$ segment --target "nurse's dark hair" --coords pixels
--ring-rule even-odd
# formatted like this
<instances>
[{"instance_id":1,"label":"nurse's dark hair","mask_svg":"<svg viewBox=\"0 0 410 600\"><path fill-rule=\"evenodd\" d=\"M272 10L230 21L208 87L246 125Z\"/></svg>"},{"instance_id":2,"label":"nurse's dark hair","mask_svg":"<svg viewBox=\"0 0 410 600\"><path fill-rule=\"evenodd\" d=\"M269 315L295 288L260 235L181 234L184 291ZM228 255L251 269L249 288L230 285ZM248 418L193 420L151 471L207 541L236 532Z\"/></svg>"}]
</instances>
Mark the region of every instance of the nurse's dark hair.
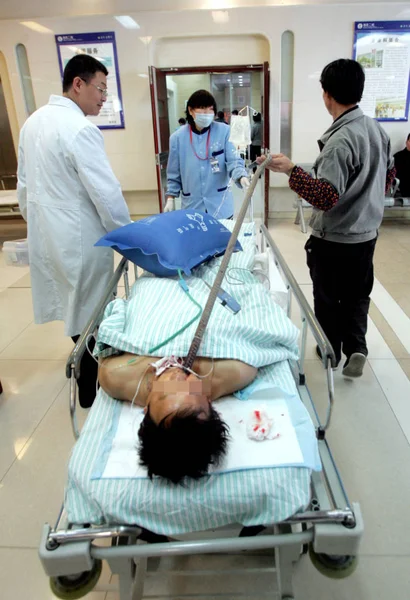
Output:
<instances>
[{"instance_id":1,"label":"nurse's dark hair","mask_svg":"<svg viewBox=\"0 0 410 600\"><path fill-rule=\"evenodd\" d=\"M323 90L329 94L334 100L340 104L345 105L355 104L360 102L363 94L365 79L365 74L361 65L356 61L349 59L339 59L327 65L323 70L321 74L320 80Z\"/></svg>"},{"instance_id":2,"label":"nurse's dark hair","mask_svg":"<svg viewBox=\"0 0 410 600\"><path fill-rule=\"evenodd\" d=\"M407 142L410 138L410 132L407 137Z\"/></svg>"},{"instance_id":3,"label":"nurse's dark hair","mask_svg":"<svg viewBox=\"0 0 410 600\"><path fill-rule=\"evenodd\" d=\"M75 77L79 77L88 83L98 71L107 76L108 72L107 68L100 62L93 57L86 54L78 54L69 60L64 70L63 79L63 92L68 92L71 87L72 87Z\"/></svg>"},{"instance_id":4,"label":"nurse's dark hair","mask_svg":"<svg viewBox=\"0 0 410 600\"><path fill-rule=\"evenodd\" d=\"M166 417L157 425L150 416L149 407L139 429L138 435L140 444L138 452L141 465L147 468L148 476L152 479L154 475L159 476L175 484L183 483L186 478L198 479L206 475L210 466L218 466L226 453L229 437L229 428L222 420L217 412L210 406L209 412L205 417L203 411L188 409L181 410L171 417Z\"/></svg>"},{"instance_id":5,"label":"nurse's dark hair","mask_svg":"<svg viewBox=\"0 0 410 600\"><path fill-rule=\"evenodd\" d=\"M191 95L187 103L186 114L188 123L191 125L195 122L194 121L189 112L189 108L194 110L198 108L207 108L212 107L216 116L217 114L217 105L215 99L211 93L206 90L198 90Z\"/></svg>"}]
</instances>

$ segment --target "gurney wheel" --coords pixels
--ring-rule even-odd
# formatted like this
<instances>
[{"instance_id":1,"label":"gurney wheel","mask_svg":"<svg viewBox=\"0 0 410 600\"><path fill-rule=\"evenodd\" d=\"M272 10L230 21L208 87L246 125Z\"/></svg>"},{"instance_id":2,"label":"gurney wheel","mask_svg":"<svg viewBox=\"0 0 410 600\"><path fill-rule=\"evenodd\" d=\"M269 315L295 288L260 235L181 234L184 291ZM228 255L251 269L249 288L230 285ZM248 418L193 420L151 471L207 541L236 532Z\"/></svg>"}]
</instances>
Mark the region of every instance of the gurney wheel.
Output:
<instances>
[{"instance_id":1,"label":"gurney wheel","mask_svg":"<svg viewBox=\"0 0 410 600\"><path fill-rule=\"evenodd\" d=\"M66 576L50 577L50 587L55 596L63 600L76 600L91 592L97 583L101 574L102 568L102 560L95 559L92 570L87 571L71 576Z\"/></svg>"},{"instance_id":2,"label":"gurney wheel","mask_svg":"<svg viewBox=\"0 0 410 600\"><path fill-rule=\"evenodd\" d=\"M312 562L316 569L324 576L334 579L342 579L348 577L356 570L358 563L358 558L355 556L332 556L325 554L319 554L314 551L312 543L309 547L309 555Z\"/></svg>"}]
</instances>

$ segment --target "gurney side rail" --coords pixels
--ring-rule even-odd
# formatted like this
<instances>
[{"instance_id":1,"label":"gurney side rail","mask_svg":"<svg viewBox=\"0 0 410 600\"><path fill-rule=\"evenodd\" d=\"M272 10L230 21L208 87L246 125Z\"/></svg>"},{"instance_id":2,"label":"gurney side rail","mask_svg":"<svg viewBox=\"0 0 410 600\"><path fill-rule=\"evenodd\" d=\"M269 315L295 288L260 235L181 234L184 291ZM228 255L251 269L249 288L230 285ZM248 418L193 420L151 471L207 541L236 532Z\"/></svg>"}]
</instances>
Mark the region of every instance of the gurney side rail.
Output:
<instances>
[{"instance_id":1,"label":"gurney side rail","mask_svg":"<svg viewBox=\"0 0 410 600\"><path fill-rule=\"evenodd\" d=\"M333 349L322 328L316 318L313 311L279 249L265 225L261 225L261 230L265 238L266 243L272 249L276 262L290 287L311 330L316 342L321 350L324 365L326 366L327 361L330 357L332 367L337 367L337 362Z\"/></svg>"},{"instance_id":2,"label":"gurney side rail","mask_svg":"<svg viewBox=\"0 0 410 600\"><path fill-rule=\"evenodd\" d=\"M107 304L112 300L119 282L123 274L125 279L126 297L129 293L128 280L128 263L127 259L123 258L111 278L105 294L95 309L89 322L79 338L66 363L66 374L67 378L71 378L71 369L73 369L77 380L80 375L80 365L81 359L86 349L86 343L89 336L94 333L100 322Z\"/></svg>"},{"instance_id":3,"label":"gurney side rail","mask_svg":"<svg viewBox=\"0 0 410 600\"><path fill-rule=\"evenodd\" d=\"M318 437L323 438L326 431L330 425L333 410L334 400L334 385L332 368L337 366L336 356L332 347L294 276L268 230L262 223L261 227L264 243L271 248L276 265L279 268L284 279L288 290L288 315L290 318L291 298L293 294L299 306L302 319L302 333L301 354L299 364L299 383L304 384L305 377L304 372L304 362L308 328L310 329L320 350L323 364L327 372L327 377L328 397L329 403L326 418L324 425L320 425L318 432Z\"/></svg>"},{"instance_id":4,"label":"gurney side rail","mask_svg":"<svg viewBox=\"0 0 410 600\"><path fill-rule=\"evenodd\" d=\"M70 413L73 431L75 439L78 439L79 433L76 416L76 411L77 381L80 376L80 363L86 349L89 336L95 333L102 319L106 306L114 297L119 282L122 276L124 276L125 293L127 298L129 294L128 269L128 261L123 258L111 278L105 294L95 309L86 327L80 336L71 353L68 358L66 365L66 375L70 380Z\"/></svg>"},{"instance_id":5,"label":"gurney side rail","mask_svg":"<svg viewBox=\"0 0 410 600\"><path fill-rule=\"evenodd\" d=\"M83 528L62 530L51 530L47 538L47 548L52 549L57 545L78 542L87 540L92 541L98 539L112 539L122 536L129 536L138 538L142 531L139 527L123 525L117 525L119 526ZM284 522L287 524L309 523L313 525L318 524L341 524L348 528L355 527L355 518L352 510L348 509L344 510L336 509L335 510L319 511L307 511L295 514ZM277 544L271 539L269 547ZM274 539L277 540L277 535Z\"/></svg>"},{"instance_id":6,"label":"gurney side rail","mask_svg":"<svg viewBox=\"0 0 410 600\"><path fill-rule=\"evenodd\" d=\"M289 267L266 227L262 224L261 229L263 241L272 251L273 259L280 271L288 290L288 314L290 318L290 301L293 293L299 306L302 320L302 332L300 358L298 364L291 364L292 370L297 381L295 370L297 366L299 378L299 393L314 423L319 444L319 451L323 469L321 473L313 472L312 477L312 489L317 501L317 506L322 509L317 512L325 516L323 523L327 523L325 515L332 514L348 515L346 520L340 520L346 528L354 528L357 522L361 523L361 517L357 517L351 505L325 436L326 431L330 425L334 403L334 384L332 367L336 366L336 359L333 349ZM325 424L322 423L306 384L304 372L304 361L308 327L310 329L321 352L323 364L326 370L328 398L328 406ZM290 522L302 522L306 520L306 512L294 516Z\"/></svg>"},{"instance_id":7,"label":"gurney side rail","mask_svg":"<svg viewBox=\"0 0 410 600\"><path fill-rule=\"evenodd\" d=\"M314 530L310 528L303 532L297 533L280 534L257 536L251 538L247 537L207 539L202 540L174 541L152 544L136 544L120 546L115 549L116 558L133 558L154 556L173 555L202 554L220 552L232 552L242 550L266 549L293 544L303 545L314 540ZM55 549L59 544L71 542L89 541L97 537L91 530L80 530L81 532L75 540L73 536L69 537L70 531L65 532L49 533L48 538L49 550ZM92 546L92 558L109 559L112 553L112 549L99 546ZM135 536L135 531L130 531L127 535Z\"/></svg>"}]
</instances>

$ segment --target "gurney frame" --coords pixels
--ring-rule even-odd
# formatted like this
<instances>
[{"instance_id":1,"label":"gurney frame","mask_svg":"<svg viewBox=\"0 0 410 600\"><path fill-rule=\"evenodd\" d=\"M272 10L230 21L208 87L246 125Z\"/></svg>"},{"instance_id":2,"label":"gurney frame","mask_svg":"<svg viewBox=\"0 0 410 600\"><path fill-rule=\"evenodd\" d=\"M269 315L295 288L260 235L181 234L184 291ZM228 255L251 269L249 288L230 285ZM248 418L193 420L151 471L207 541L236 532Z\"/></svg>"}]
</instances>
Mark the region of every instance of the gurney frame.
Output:
<instances>
[{"instance_id":1,"label":"gurney frame","mask_svg":"<svg viewBox=\"0 0 410 600\"><path fill-rule=\"evenodd\" d=\"M52 590L61 598L78 598L92 590L98 580L103 559L107 561L112 572L118 574L120 600L142 600L149 557L174 557L201 554L225 554L273 550L279 600L290 600L294 599L292 582L293 564L298 561L302 550L308 547L313 564L324 574L336 578L348 576L355 568L358 549L363 532L363 523L359 504L350 504L326 438L326 433L330 426L334 402L333 368L337 365L334 352L305 297L267 228L262 224L259 233L259 251L263 252L270 247L269 260L273 260L280 271L288 292L287 312L291 317L292 300L298 304L302 322L300 360L291 367L300 396L310 414L316 430L322 467L322 473L313 473L311 478L312 498L308 510L294 515L285 521L266 528L243 527L238 537L228 537L227 527L215 531L215 539L199 533L170 540L146 531L134 524L115 524L105 527L67 523L63 506L54 528L44 524L39 553L44 570L50 578ZM124 276L125 296L129 296L128 263L124 258L116 270L105 294L69 357L66 366L66 374L70 381L70 412L74 438L79 437L76 415L77 391L76 382L80 375L80 361L86 349L88 339L98 328L106 306L116 293L120 279ZM321 352L327 387L328 405L323 423L319 416L306 384L304 365L308 329L310 330ZM109 540L111 547L97 545L100 539Z\"/></svg>"}]
</instances>

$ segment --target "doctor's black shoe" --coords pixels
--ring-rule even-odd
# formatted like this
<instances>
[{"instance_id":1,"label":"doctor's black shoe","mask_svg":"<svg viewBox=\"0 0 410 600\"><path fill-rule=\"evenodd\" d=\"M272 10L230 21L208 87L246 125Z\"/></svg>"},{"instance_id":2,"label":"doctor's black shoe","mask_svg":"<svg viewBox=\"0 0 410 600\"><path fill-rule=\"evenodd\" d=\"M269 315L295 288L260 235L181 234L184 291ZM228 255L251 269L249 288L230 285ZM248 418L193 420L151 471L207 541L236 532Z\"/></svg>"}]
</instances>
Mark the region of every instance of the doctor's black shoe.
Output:
<instances>
[{"instance_id":1,"label":"doctor's black shoe","mask_svg":"<svg viewBox=\"0 0 410 600\"><path fill-rule=\"evenodd\" d=\"M343 376L351 378L356 378L361 377L363 373L363 369L366 362L366 356L360 352L356 352L351 355L346 362L343 368L342 372Z\"/></svg>"},{"instance_id":2,"label":"doctor's black shoe","mask_svg":"<svg viewBox=\"0 0 410 600\"><path fill-rule=\"evenodd\" d=\"M318 358L322 361L322 355L319 347L317 344L316 349L316 354ZM339 364L340 361L338 361L336 367L332 367L333 372L334 371L337 371Z\"/></svg>"}]
</instances>

